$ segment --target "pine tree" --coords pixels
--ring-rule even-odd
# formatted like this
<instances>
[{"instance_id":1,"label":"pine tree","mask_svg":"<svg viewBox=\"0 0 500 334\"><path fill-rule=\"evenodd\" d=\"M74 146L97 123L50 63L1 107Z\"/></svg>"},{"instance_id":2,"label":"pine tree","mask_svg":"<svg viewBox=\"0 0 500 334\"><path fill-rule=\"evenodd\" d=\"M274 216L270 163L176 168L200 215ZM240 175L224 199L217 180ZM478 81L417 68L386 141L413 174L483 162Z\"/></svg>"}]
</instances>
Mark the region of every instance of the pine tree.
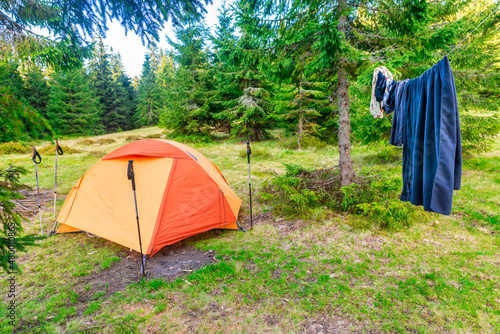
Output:
<instances>
[{"instance_id":1,"label":"pine tree","mask_svg":"<svg viewBox=\"0 0 500 334\"><path fill-rule=\"evenodd\" d=\"M161 125L174 131L173 136L186 135L205 139L209 139L214 127L214 122L209 103L214 90L213 74L210 70L208 62L208 51L205 47L206 38L208 33L204 23L191 16L186 16L183 29L175 29L176 38L178 42L168 41L174 48L174 59L177 65L174 79L172 83L172 91L161 116Z\"/></svg>"},{"instance_id":2,"label":"pine tree","mask_svg":"<svg viewBox=\"0 0 500 334\"><path fill-rule=\"evenodd\" d=\"M99 35L96 40L92 58L89 65L89 72L92 79L95 95L99 98L100 108L99 116L104 128L107 133L120 131L131 127L128 118L128 111L126 105L123 103L124 99L124 93L118 88L113 79L113 74L111 68L110 57L103 43L102 39Z\"/></svg>"},{"instance_id":3,"label":"pine tree","mask_svg":"<svg viewBox=\"0 0 500 334\"><path fill-rule=\"evenodd\" d=\"M115 103L121 106L125 111L126 121L123 125L122 130L129 130L133 128L135 114L137 106L137 101L136 92L132 84L131 80L125 72L120 54L112 54L110 55L110 59L113 82L113 90L116 101Z\"/></svg>"},{"instance_id":4,"label":"pine tree","mask_svg":"<svg viewBox=\"0 0 500 334\"><path fill-rule=\"evenodd\" d=\"M327 119L332 111L328 94L326 93L330 85L326 82L316 81L314 75L307 79L304 74L304 69L300 61L296 69L297 74L291 83L278 85L274 90L275 94L274 102L276 106L273 115L280 121L280 125L284 126L286 130L296 134L297 148L300 149L302 140L305 136L313 135L320 138L331 135L332 129L329 125Z\"/></svg>"},{"instance_id":5,"label":"pine tree","mask_svg":"<svg viewBox=\"0 0 500 334\"><path fill-rule=\"evenodd\" d=\"M214 47L213 60L213 64L216 94L212 97L210 102L212 115L214 115L215 127L217 131L223 131L229 133L233 133L233 120L237 117L233 111L238 104L238 99L244 94L241 83L240 72L241 57L242 53L238 45L238 39L235 33L236 29L233 22L233 14L230 10L225 2L223 2L218 14L218 24L215 29L215 33L210 38Z\"/></svg>"},{"instance_id":6,"label":"pine tree","mask_svg":"<svg viewBox=\"0 0 500 334\"><path fill-rule=\"evenodd\" d=\"M158 122L160 112L164 104L164 97L160 88L157 77L157 73L160 67L160 56L159 51L155 43L153 41L149 48L149 52L146 54L138 87L138 101L136 119L137 124L141 126L154 125Z\"/></svg>"},{"instance_id":7,"label":"pine tree","mask_svg":"<svg viewBox=\"0 0 500 334\"><path fill-rule=\"evenodd\" d=\"M165 111L170 100L174 100L173 99L172 91L175 79L175 73L176 69L173 57L170 53L168 53L161 51L160 54L160 64L159 70L157 76L157 83L159 87L161 98L162 104L160 108L160 114Z\"/></svg>"},{"instance_id":8,"label":"pine tree","mask_svg":"<svg viewBox=\"0 0 500 334\"><path fill-rule=\"evenodd\" d=\"M29 187L19 181L20 176L27 173L27 169L17 166L11 165L7 168L0 168L0 206L3 208L0 211L0 226L2 226L2 231L0 235L0 266L6 273L22 272L12 257L12 252L8 252L13 246L16 251L26 251L26 246L34 246L37 240L44 238L33 234L27 235L22 235L23 229L21 224L23 218L17 208L14 200L22 198L18 190ZM13 231L15 234L15 238L12 238Z\"/></svg>"},{"instance_id":9,"label":"pine tree","mask_svg":"<svg viewBox=\"0 0 500 334\"><path fill-rule=\"evenodd\" d=\"M22 77L19 70L19 61L16 60L12 61L4 61L0 62L0 85L6 89L13 95L13 97L21 101L25 102L25 98L27 94Z\"/></svg>"},{"instance_id":10,"label":"pine tree","mask_svg":"<svg viewBox=\"0 0 500 334\"><path fill-rule=\"evenodd\" d=\"M215 49L215 63L218 98L217 102L219 109L215 115L216 119L226 122L226 126L230 131L232 136L246 135L253 140L259 140L272 125L270 117L272 107L269 90L271 85L265 78L261 69L263 61L251 55L251 51L259 47L259 41L243 28L241 38L236 38L235 33L235 27L232 21L232 14L224 3L219 14L219 23L212 39Z\"/></svg>"},{"instance_id":11,"label":"pine tree","mask_svg":"<svg viewBox=\"0 0 500 334\"><path fill-rule=\"evenodd\" d=\"M47 107L50 91L50 90L45 73L37 66L33 65L28 68L25 79L25 94L27 102L41 115L45 118L47 115Z\"/></svg>"},{"instance_id":12,"label":"pine tree","mask_svg":"<svg viewBox=\"0 0 500 334\"><path fill-rule=\"evenodd\" d=\"M91 81L83 69L75 69L66 71L57 71L53 74L51 82L51 92L47 108L49 121L56 134L61 135L93 135L103 133L103 127L98 116L98 99L95 97L91 88Z\"/></svg>"},{"instance_id":13,"label":"pine tree","mask_svg":"<svg viewBox=\"0 0 500 334\"><path fill-rule=\"evenodd\" d=\"M0 62L0 142L46 138L52 136L52 131L50 126L46 120L35 110L29 105L26 99L27 94L23 80L18 70L18 61Z\"/></svg>"},{"instance_id":14,"label":"pine tree","mask_svg":"<svg viewBox=\"0 0 500 334\"><path fill-rule=\"evenodd\" d=\"M247 135L250 140L260 140L265 133L265 130L270 128L272 124L270 116L272 112L273 105L272 105L269 91L271 87L271 82L266 79L266 75L262 68L268 66L267 59L256 57L252 52L260 47L260 41L254 37L247 31L243 30L243 34L238 41L238 46L241 50L241 61L238 67L238 75L237 75L242 93L238 99L238 104L233 110L235 113L233 123L233 135Z\"/></svg>"}]
</instances>

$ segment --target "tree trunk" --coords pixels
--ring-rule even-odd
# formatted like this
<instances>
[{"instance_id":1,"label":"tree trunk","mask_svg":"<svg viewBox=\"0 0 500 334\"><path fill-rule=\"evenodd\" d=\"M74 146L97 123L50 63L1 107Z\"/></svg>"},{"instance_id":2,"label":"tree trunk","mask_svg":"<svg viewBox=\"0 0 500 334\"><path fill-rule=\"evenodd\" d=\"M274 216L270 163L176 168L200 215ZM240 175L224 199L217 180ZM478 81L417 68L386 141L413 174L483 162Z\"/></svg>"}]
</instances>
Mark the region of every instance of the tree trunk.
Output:
<instances>
[{"instance_id":1,"label":"tree trunk","mask_svg":"<svg viewBox=\"0 0 500 334\"><path fill-rule=\"evenodd\" d=\"M302 81L300 82L299 91L299 121L298 140L298 148L300 151L301 147L301 141L303 133L303 120L302 101L303 97L302 92Z\"/></svg>"},{"instance_id":2,"label":"tree trunk","mask_svg":"<svg viewBox=\"0 0 500 334\"><path fill-rule=\"evenodd\" d=\"M349 83L345 69L346 62L346 58L341 58L338 70L338 98L339 120L339 159L341 183L342 187L350 185L353 181L354 177L354 172L352 166L350 135L351 129L349 115L350 104L348 91ZM343 33L345 38L346 30L347 16L341 15L339 22L339 31ZM341 10L344 8L346 0L339 1Z\"/></svg>"}]
</instances>

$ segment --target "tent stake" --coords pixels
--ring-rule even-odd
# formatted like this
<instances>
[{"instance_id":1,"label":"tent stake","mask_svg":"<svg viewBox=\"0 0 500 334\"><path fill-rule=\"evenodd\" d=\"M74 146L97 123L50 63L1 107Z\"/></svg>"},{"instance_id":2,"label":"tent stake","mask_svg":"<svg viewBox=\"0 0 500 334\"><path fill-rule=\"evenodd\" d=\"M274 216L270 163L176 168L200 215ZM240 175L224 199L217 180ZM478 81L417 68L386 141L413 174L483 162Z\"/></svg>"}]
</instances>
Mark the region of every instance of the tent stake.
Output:
<instances>
[{"instance_id":1,"label":"tent stake","mask_svg":"<svg viewBox=\"0 0 500 334\"><path fill-rule=\"evenodd\" d=\"M37 151L35 147L33 146L32 148L33 152L32 159L34 163L35 167L35 172L37 188L38 206L39 215L40 221L41 233L43 237L43 232L43 228L41 212L41 208L40 197L39 186L37 169L37 165L41 163L42 159L40 155Z\"/></svg>"},{"instance_id":2,"label":"tent stake","mask_svg":"<svg viewBox=\"0 0 500 334\"><path fill-rule=\"evenodd\" d=\"M249 191L250 209L250 214L251 228L253 227L253 223L252 206L252 201L251 182L251 177L250 160L251 150L250 145L250 141L247 141L247 149L248 167L249 186Z\"/></svg>"},{"instance_id":3,"label":"tent stake","mask_svg":"<svg viewBox=\"0 0 500 334\"><path fill-rule=\"evenodd\" d=\"M133 160L129 160L128 165L127 175L128 179L132 181L132 187L134 195L134 200L135 206L136 216L138 231L139 242L141 259L141 264L140 275L143 276L145 275L144 267L145 261L142 250L142 244L141 237L139 220L137 202L136 197L136 193L135 176L133 168Z\"/></svg>"}]
</instances>

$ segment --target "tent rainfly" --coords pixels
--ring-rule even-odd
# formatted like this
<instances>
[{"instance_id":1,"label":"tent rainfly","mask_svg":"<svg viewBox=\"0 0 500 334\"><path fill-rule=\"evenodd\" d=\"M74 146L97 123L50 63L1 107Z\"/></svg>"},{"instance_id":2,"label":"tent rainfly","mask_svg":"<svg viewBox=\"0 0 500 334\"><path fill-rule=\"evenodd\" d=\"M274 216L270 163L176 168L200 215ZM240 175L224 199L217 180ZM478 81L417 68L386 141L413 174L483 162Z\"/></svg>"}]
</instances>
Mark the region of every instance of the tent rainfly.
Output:
<instances>
[{"instance_id":1,"label":"tent rainfly","mask_svg":"<svg viewBox=\"0 0 500 334\"><path fill-rule=\"evenodd\" d=\"M190 147L174 141L155 139L146 139L130 143L119 148L104 157L85 173L74 186L67 197L58 217L58 222L62 224L56 233L85 231L135 250L140 251L135 208L131 185L127 177L127 166L130 159L134 160L135 181L137 186L137 203L140 220L140 229L143 253L152 256L163 247L202 232L217 228L238 229L237 219L241 201L231 188L217 167L203 155Z\"/></svg>"}]
</instances>

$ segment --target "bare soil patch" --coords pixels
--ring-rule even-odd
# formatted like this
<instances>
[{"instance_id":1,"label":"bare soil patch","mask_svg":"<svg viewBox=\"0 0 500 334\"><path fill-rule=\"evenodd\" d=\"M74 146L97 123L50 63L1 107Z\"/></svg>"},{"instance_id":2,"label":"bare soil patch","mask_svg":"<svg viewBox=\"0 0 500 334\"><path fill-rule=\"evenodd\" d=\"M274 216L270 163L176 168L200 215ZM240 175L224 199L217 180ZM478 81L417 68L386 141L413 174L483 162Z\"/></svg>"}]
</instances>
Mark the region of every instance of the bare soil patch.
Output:
<instances>
[{"instance_id":1,"label":"bare soil patch","mask_svg":"<svg viewBox=\"0 0 500 334\"><path fill-rule=\"evenodd\" d=\"M301 333L306 334L320 334L318 333L327 334L336 334L359 333L364 332L358 328L354 329L351 329L353 323L348 320L340 318L333 318L325 316L320 318L313 319L311 318L305 319L301 325Z\"/></svg>"},{"instance_id":2,"label":"bare soil patch","mask_svg":"<svg viewBox=\"0 0 500 334\"><path fill-rule=\"evenodd\" d=\"M274 226L283 237L289 235L297 230L302 229L309 224L303 220L286 220L283 218L275 218L270 212L266 212L253 216L253 225L259 225L268 224ZM248 230L250 227L250 217L249 215L244 218L243 222L240 223L244 229Z\"/></svg>"},{"instance_id":3,"label":"bare soil patch","mask_svg":"<svg viewBox=\"0 0 500 334\"><path fill-rule=\"evenodd\" d=\"M25 198L13 200L16 205L16 209L22 214L26 217L30 217L35 216L38 212L38 198L36 190L23 189L18 192ZM45 209L52 208L53 204L54 196L53 190L49 189L40 189L40 204L43 212ZM65 198L65 196L58 195L58 199Z\"/></svg>"},{"instance_id":4,"label":"bare soil patch","mask_svg":"<svg viewBox=\"0 0 500 334\"><path fill-rule=\"evenodd\" d=\"M103 297L110 296L117 292L125 290L128 285L141 281L143 277L139 274L140 270L140 254L134 251L129 251L123 250L116 255L122 259L118 262L114 262L109 268L93 273L88 276L80 278L75 282L75 291L80 297L80 302L86 302L98 293ZM151 257L146 259L145 268L145 275L144 279L148 280L156 278L166 279L170 281L215 262L215 252L211 251L204 252L191 246L179 244L164 247L161 251Z\"/></svg>"}]
</instances>

